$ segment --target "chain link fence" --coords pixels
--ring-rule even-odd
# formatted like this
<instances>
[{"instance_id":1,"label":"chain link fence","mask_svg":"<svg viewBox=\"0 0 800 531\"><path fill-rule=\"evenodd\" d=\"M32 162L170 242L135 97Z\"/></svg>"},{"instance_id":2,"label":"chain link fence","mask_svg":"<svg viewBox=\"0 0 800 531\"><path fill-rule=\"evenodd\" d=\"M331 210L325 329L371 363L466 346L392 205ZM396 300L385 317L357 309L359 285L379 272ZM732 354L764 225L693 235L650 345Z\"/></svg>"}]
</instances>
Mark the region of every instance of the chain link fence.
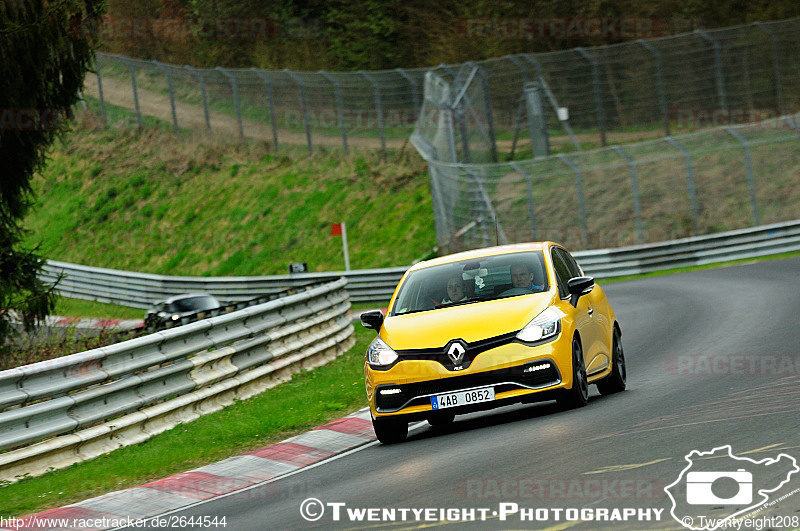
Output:
<instances>
[{"instance_id":1,"label":"chain link fence","mask_svg":"<svg viewBox=\"0 0 800 531\"><path fill-rule=\"evenodd\" d=\"M758 123L734 126L585 151L503 163L468 164L429 159L438 246L448 252L506 243L548 239L559 241L574 250L617 247L661 241L800 218L800 113ZM414 145L425 146L417 140Z\"/></svg>"},{"instance_id":2,"label":"chain link fence","mask_svg":"<svg viewBox=\"0 0 800 531\"><path fill-rule=\"evenodd\" d=\"M174 127L261 139L277 147L288 144L303 145L311 152L316 147L395 149L403 146L417 123L424 96L424 73L431 71L456 89L449 97L458 100L457 108L470 114L453 122L462 138L455 147L464 157L464 146L478 145L470 151L469 162L531 158L524 90L526 83L538 82L544 90L547 128L552 152L568 152L634 140L668 136L697 129L748 122L765 115L774 117L800 105L800 63L796 60L800 38L800 19L791 19L610 45L546 53L513 55L461 65L441 65L432 69L405 69L365 72L304 72L237 69L202 69L97 53L97 75L87 77L85 92L88 104L102 115L106 124L122 123L140 127L154 117Z\"/></svg>"}]
</instances>

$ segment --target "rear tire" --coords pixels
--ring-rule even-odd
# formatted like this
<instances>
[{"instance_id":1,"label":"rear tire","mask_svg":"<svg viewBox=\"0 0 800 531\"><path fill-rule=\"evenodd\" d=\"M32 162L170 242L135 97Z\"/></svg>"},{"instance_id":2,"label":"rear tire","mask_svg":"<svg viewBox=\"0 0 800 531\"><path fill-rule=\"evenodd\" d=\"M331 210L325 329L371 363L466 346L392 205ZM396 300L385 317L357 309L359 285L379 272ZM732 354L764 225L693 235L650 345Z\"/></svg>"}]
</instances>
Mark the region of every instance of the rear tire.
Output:
<instances>
[{"instance_id":1,"label":"rear tire","mask_svg":"<svg viewBox=\"0 0 800 531\"><path fill-rule=\"evenodd\" d=\"M408 431L408 422L401 418L381 418L372 420L373 427L377 438L382 444L394 444L402 442L406 440Z\"/></svg>"},{"instance_id":2,"label":"rear tire","mask_svg":"<svg viewBox=\"0 0 800 531\"><path fill-rule=\"evenodd\" d=\"M623 349L621 340L621 336L617 328L615 328L612 343L612 362L613 366L611 374L596 384L599 392L604 395L608 395L626 390L626 367Z\"/></svg>"},{"instance_id":3,"label":"rear tire","mask_svg":"<svg viewBox=\"0 0 800 531\"><path fill-rule=\"evenodd\" d=\"M588 394L589 396L588 384L583 357L581 344L577 337L573 337L572 346L572 388L564 391L562 395L556 399L558 404L567 409L573 409L585 406L588 402Z\"/></svg>"}]
</instances>

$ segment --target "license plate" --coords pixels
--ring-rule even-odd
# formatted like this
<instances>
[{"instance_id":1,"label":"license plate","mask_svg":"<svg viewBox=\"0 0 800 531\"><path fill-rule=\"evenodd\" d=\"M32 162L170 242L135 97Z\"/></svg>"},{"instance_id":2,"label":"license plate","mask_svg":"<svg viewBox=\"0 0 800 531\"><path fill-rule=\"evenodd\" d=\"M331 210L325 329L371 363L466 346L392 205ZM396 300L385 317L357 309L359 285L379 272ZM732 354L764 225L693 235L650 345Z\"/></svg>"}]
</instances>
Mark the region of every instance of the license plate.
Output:
<instances>
[{"instance_id":1,"label":"license plate","mask_svg":"<svg viewBox=\"0 0 800 531\"><path fill-rule=\"evenodd\" d=\"M432 409L435 410L477 403L492 401L495 399L494 387L487 387L452 393L437 395L431 397Z\"/></svg>"}]
</instances>

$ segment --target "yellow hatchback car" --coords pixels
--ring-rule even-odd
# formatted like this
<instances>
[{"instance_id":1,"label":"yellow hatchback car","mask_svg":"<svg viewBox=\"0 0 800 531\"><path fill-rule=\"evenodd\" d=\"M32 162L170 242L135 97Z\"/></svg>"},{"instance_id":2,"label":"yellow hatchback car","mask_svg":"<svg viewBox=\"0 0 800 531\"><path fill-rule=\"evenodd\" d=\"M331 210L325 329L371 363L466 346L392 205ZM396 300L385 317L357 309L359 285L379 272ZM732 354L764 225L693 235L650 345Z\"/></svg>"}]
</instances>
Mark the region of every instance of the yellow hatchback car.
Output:
<instances>
[{"instance_id":1,"label":"yellow hatchback car","mask_svg":"<svg viewBox=\"0 0 800 531\"><path fill-rule=\"evenodd\" d=\"M384 445L406 440L409 421L425 419L434 427L452 422L455 415L503 406L516 402L532 402L555 399L568 409L587 405L589 384L595 384L603 395L625 390L626 370L619 323L601 287L585 275L571 254L557 243L543 242L494 247L455 254L419 263L409 269L399 283L389 303L386 317L379 310L361 314L362 324L380 334L368 347L364 365L366 390L376 436Z\"/></svg>"}]
</instances>

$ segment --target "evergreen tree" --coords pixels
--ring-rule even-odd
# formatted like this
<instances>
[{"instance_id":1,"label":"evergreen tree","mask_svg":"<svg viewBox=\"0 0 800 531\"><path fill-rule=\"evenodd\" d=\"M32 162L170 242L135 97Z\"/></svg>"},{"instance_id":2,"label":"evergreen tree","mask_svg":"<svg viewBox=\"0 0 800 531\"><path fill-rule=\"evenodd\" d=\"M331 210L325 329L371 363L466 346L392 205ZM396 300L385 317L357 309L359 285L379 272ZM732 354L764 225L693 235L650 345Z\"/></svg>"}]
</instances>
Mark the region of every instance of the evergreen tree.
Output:
<instances>
[{"instance_id":1,"label":"evergreen tree","mask_svg":"<svg viewBox=\"0 0 800 531\"><path fill-rule=\"evenodd\" d=\"M55 302L53 287L40 280L39 275L43 262L34 249L23 249L24 230L21 223L33 200L31 177L45 163L47 149L64 128L72 107L77 103L86 71L90 66L97 43L92 31L88 31L101 16L105 6L102 0L5 0L0 7L0 117L0 347L10 333L10 310L17 311L27 330L53 310Z\"/></svg>"}]
</instances>

